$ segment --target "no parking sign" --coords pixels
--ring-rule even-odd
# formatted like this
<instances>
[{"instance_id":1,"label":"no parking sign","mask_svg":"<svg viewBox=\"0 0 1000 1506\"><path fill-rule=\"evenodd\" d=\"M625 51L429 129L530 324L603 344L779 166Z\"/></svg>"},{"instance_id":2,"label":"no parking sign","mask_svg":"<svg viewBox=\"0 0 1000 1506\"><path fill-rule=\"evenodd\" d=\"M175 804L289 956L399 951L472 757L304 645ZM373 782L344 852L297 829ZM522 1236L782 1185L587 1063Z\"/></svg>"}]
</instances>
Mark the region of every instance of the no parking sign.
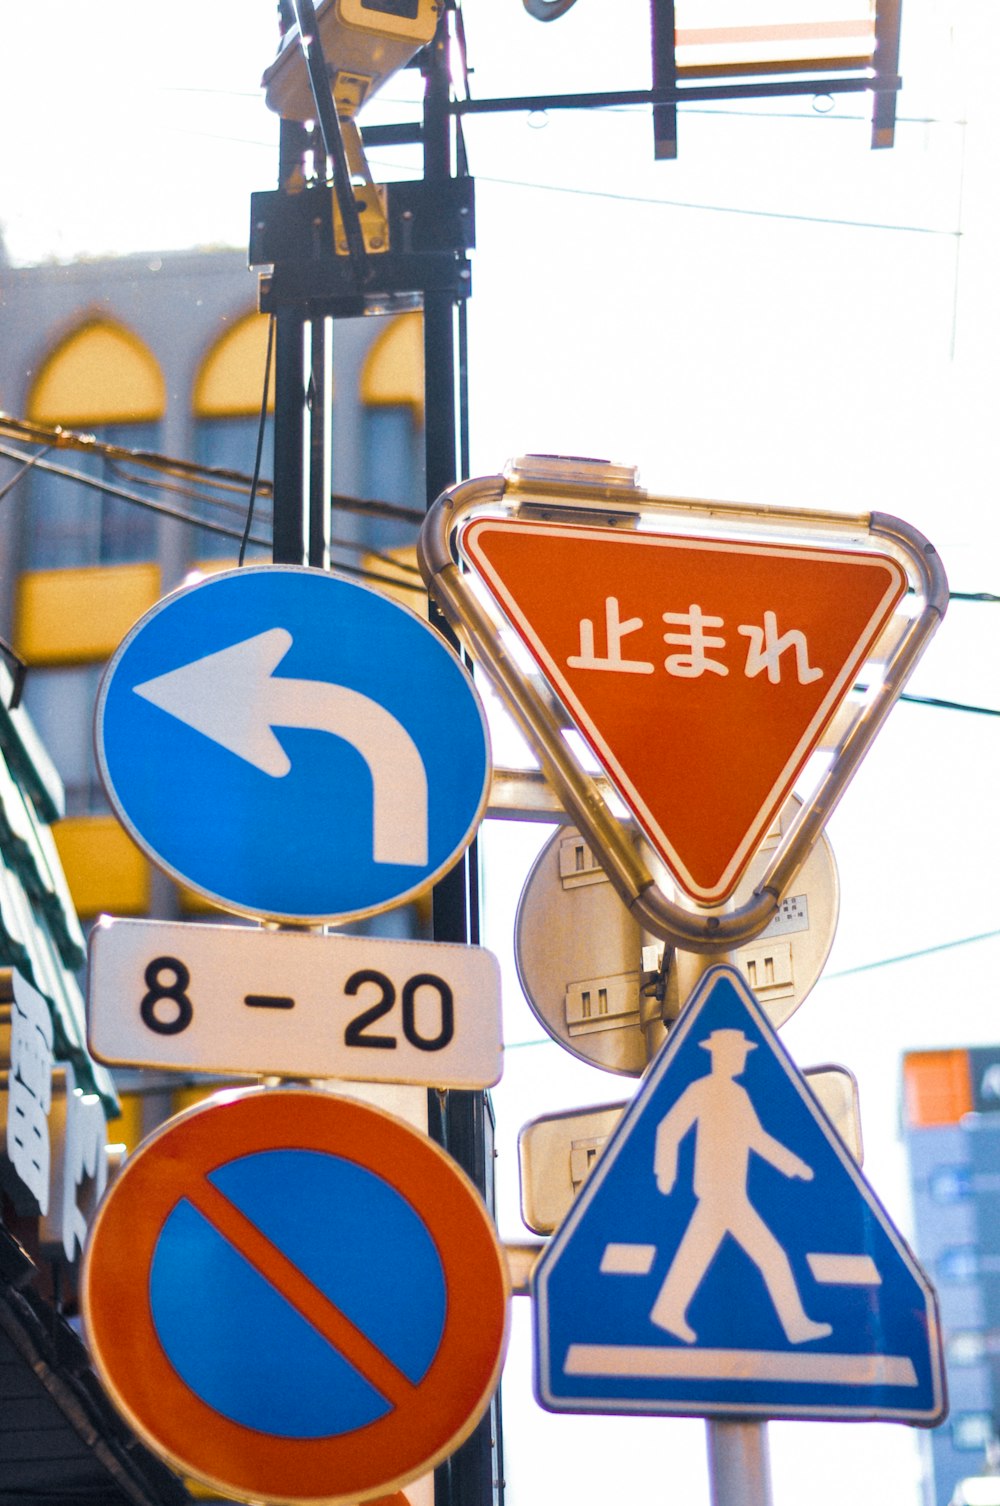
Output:
<instances>
[{"instance_id":1,"label":"no parking sign","mask_svg":"<svg viewBox=\"0 0 1000 1506\"><path fill-rule=\"evenodd\" d=\"M115 1403L140 1435L178 1469L224 1491L274 1502L354 1502L390 1493L447 1457L477 1423L497 1381L503 1356L509 1289L504 1258L482 1200L450 1157L400 1121L359 1103L310 1090L252 1090L218 1100L169 1122L135 1154L97 1213L82 1278L86 1334L97 1369Z\"/></svg>"}]
</instances>

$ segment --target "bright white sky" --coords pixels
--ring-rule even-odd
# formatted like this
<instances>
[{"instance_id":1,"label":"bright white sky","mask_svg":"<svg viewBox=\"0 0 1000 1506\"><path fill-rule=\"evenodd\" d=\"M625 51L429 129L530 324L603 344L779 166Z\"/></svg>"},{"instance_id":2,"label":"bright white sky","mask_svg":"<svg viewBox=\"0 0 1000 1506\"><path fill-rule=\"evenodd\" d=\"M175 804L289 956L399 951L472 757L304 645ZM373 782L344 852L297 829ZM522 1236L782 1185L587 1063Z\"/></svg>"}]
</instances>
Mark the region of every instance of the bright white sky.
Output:
<instances>
[{"instance_id":1,"label":"bright white sky","mask_svg":"<svg viewBox=\"0 0 1000 1506\"><path fill-rule=\"evenodd\" d=\"M679 161L654 164L649 121L640 111L470 120L466 137L477 186L478 238L470 319L473 474L489 474L524 451L602 455L639 465L645 484L670 493L898 513L938 545L955 589L1000 592L1000 513L996 505L995 355L1000 327L995 271L1000 125L989 69L1000 39L999 9L965 0L906 0L897 147L872 154L862 97L844 96L827 115L802 102L681 113ZM0 96L0 223L14 261L246 241L249 192L274 185L277 130L256 89L277 34L272 0L176 0L169 6L49 0L43 36L31 6L5 16L5 80ZM897 1116L900 1053L907 1048L994 1042L1000 1035L993 980L1000 962L995 778L1000 722L994 717L901 704L830 824L842 885L840 928L824 978L782 1035L800 1065L842 1061L859 1077L868 1176L904 1232L910 1216ZM708 1501L701 1423L551 1417L531 1403L527 1302L519 1300L504 1387L508 1504ZM521 997L510 960L516 892L544 834L537 828L492 826L484 836L489 942L505 961L507 1070L496 1095L502 1233L519 1238L515 1135L523 1122L542 1113L627 1097L633 1084L581 1064L547 1041ZM585 0L549 27L528 20L516 0L465 0L475 95L644 85L647 5ZM770 1427L775 1506L916 1503L919 1462L910 1430L895 1426L786 1423ZM956 602L910 689L979 706L1000 707L995 605ZM389 84L383 114L412 119L417 81L407 74ZM405 153L374 153L375 177L406 171Z\"/></svg>"}]
</instances>

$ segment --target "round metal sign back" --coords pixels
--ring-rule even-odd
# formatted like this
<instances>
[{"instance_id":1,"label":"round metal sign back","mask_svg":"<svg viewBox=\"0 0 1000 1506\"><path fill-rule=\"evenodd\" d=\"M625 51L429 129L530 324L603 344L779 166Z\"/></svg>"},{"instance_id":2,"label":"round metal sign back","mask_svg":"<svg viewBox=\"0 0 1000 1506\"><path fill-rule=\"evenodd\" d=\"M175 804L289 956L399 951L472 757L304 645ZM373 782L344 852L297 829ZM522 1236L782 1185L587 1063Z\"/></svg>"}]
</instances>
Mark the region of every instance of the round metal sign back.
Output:
<instances>
[{"instance_id":1,"label":"round metal sign back","mask_svg":"<svg viewBox=\"0 0 1000 1506\"><path fill-rule=\"evenodd\" d=\"M561 826L544 847L527 878L517 912L515 953L519 979L533 1012L550 1035L577 1058L621 1075L640 1076L666 1035L658 1003L644 992L662 959L663 944L644 932L613 888L581 834L572 826ZM746 978L772 1024L780 1027L805 999L821 973L834 939L839 905L839 889L835 860L825 835L813 849L772 921L760 936L736 950L731 959ZM703 972L703 960L695 954L677 950L670 955L667 976L666 1014L674 1019ZM733 898L737 907L750 897L781 835L779 830L757 855ZM795 796L783 809L780 823L787 827L801 806Z\"/></svg>"}]
</instances>

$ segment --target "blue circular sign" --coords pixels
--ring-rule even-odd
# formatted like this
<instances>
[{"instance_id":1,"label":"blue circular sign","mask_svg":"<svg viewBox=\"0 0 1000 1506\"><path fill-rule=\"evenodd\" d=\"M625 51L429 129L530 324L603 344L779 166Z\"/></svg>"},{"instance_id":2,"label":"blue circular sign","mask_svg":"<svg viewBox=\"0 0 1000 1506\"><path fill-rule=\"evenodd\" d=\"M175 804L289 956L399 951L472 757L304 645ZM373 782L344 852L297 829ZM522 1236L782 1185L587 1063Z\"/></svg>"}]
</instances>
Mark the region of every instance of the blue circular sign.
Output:
<instances>
[{"instance_id":1,"label":"blue circular sign","mask_svg":"<svg viewBox=\"0 0 1000 1506\"><path fill-rule=\"evenodd\" d=\"M471 838L485 807L491 767L485 716L470 677L443 639L413 612L365 586L324 572L293 566L260 566L225 572L168 596L132 628L108 666L98 701L95 736L100 773L118 817L142 848L170 875L223 907L258 917L317 923L371 915L423 893L455 862Z\"/></svg>"},{"instance_id":2,"label":"blue circular sign","mask_svg":"<svg viewBox=\"0 0 1000 1506\"><path fill-rule=\"evenodd\" d=\"M157 1240L150 1269L149 1306L158 1339L177 1374L207 1406L235 1423L280 1437L307 1439L342 1436L390 1414L393 1403L335 1347L282 1289L282 1265L264 1270L235 1244L192 1199L184 1198L170 1211ZM444 1332L447 1291L441 1259L426 1225L409 1202L375 1172L337 1155L304 1149L272 1149L237 1158L214 1169L206 1178L311 1284L320 1299L326 1299L415 1386L425 1379ZM295 1206L289 1206L289 1187L295 1187Z\"/></svg>"}]
</instances>

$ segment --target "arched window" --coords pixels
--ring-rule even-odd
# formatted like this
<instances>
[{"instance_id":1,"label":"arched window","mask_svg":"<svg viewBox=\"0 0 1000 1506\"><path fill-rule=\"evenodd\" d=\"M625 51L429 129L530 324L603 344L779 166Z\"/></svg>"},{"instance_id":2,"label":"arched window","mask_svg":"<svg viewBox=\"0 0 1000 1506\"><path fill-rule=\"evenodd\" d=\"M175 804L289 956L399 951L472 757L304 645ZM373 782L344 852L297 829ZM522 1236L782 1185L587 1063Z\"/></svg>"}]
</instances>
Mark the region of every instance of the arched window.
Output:
<instances>
[{"instance_id":1,"label":"arched window","mask_svg":"<svg viewBox=\"0 0 1000 1506\"><path fill-rule=\"evenodd\" d=\"M160 368L146 346L131 332L116 322L97 317L86 321L62 339L43 364L28 397L27 416L36 422L92 431L97 439L130 448L156 448L159 423L165 408L165 388ZM138 505L64 477L38 470L32 478L27 512L26 563L30 570L140 561L156 557L156 515ZM142 482L122 475L121 466L96 453L72 456L72 469L142 495Z\"/></svg>"},{"instance_id":2,"label":"arched window","mask_svg":"<svg viewBox=\"0 0 1000 1506\"><path fill-rule=\"evenodd\" d=\"M205 356L196 375L192 399L196 425L196 459L203 464L250 474L253 469L257 443L267 347L268 316L253 311L237 319ZM236 557L238 541L207 529L191 530L189 552L192 559ZM234 492L231 507L212 502L196 504L198 512L207 519L241 530L245 519L246 497ZM273 473L274 364L272 357L266 424L262 452L261 477L270 478Z\"/></svg>"},{"instance_id":3,"label":"arched window","mask_svg":"<svg viewBox=\"0 0 1000 1506\"><path fill-rule=\"evenodd\" d=\"M364 410L365 437L363 490L366 497L422 509L426 502L423 442L424 392L423 320L421 313L413 312L395 317L371 345L361 372L360 395ZM373 525L368 541L374 548L389 549L414 542L413 526L383 520Z\"/></svg>"}]
</instances>

